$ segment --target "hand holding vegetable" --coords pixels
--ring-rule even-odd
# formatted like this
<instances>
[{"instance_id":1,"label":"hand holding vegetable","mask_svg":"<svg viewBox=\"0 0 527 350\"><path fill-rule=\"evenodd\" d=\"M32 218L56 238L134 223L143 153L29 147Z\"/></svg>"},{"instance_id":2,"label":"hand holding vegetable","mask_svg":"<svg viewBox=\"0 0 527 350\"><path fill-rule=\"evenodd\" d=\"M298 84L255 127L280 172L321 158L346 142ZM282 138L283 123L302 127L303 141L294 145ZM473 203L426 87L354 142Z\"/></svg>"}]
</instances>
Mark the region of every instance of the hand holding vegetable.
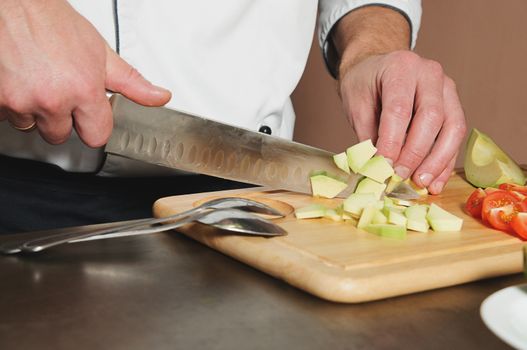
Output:
<instances>
[{"instance_id":1,"label":"hand holding vegetable","mask_svg":"<svg viewBox=\"0 0 527 350\"><path fill-rule=\"evenodd\" d=\"M436 62L424 59L407 50L409 40L409 27L404 17L392 10L374 7L368 7L353 12L344 18L338 26L335 35L335 44L341 55L341 62L339 68L339 90L344 105L344 109L360 140L371 139L376 143L378 153L393 161L396 173L404 178L412 177L415 183L423 187L427 187L432 195L441 192L454 167L459 148L466 131L465 120L454 82L445 75L440 65ZM376 12L375 17L368 12Z\"/></svg>"}]
</instances>

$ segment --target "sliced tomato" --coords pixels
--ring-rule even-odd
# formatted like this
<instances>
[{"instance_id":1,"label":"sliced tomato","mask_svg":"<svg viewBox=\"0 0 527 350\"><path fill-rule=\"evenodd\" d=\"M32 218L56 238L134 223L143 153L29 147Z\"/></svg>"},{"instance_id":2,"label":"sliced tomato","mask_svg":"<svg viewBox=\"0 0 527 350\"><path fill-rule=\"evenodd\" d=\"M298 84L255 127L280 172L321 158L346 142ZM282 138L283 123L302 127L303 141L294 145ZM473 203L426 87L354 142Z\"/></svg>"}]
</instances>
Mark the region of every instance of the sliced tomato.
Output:
<instances>
[{"instance_id":1,"label":"sliced tomato","mask_svg":"<svg viewBox=\"0 0 527 350\"><path fill-rule=\"evenodd\" d=\"M486 194L489 194L495 192L507 191L505 190L492 187L486 187L488 188L484 188L486 189L484 190Z\"/></svg>"},{"instance_id":2,"label":"sliced tomato","mask_svg":"<svg viewBox=\"0 0 527 350\"><path fill-rule=\"evenodd\" d=\"M499 189L510 191L515 191L520 193L524 195L527 195L527 186L524 186L516 184L506 183L504 183L499 185Z\"/></svg>"},{"instance_id":3,"label":"sliced tomato","mask_svg":"<svg viewBox=\"0 0 527 350\"><path fill-rule=\"evenodd\" d=\"M509 183L503 183L498 186L499 189L505 190L507 191L513 189L511 188L515 186L516 185Z\"/></svg>"},{"instance_id":4,"label":"sliced tomato","mask_svg":"<svg viewBox=\"0 0 527 350\"><path fill-rule=\"evenodd\" d=\"M515 233L520 237L525 240L527 240L527 213L519 213L512 219L511 224L511 226Z\"/></svg>"},{"instance_id":5,"label":"sliced tomato","mask_svg":"<svg viewBox=\"0 0 527 350\"><path fill-rule=\"evenodd\" d=\"M482 212L483 200L487 195L487 194L483 189L479 188L477 188L470 196L467 201L465 207L466 211L472 216L476 218L481 218L482 216Z\"/></svg>"},{"instance_id":6,"label":"sliced tomato","mask_svg":"<svg viewBox=\"0 0 527 350\"><path fill-rule=\"evenodd\" d=\"M521 201L514 195L507 191L494 191L486 196L483 200L482 209L482 219L486 222L490 223L493 227L497 228L502 225L498 222L499 220L503 221L508 225L512 219L512 216L516 213L522 211L524 207ZM508 210L502 210L505 215L501 215L499 210L493 212L493 217L495 223L497 223L497 226L492 225L490 221L490 214L492 209L497 208L503 208L511 205L513 210L509 213Z\"/></svg>"},{"instance_id":7,"label":"sliced tomato","mask_svg":"<svg viewBox=\"0 0 527 350\"><path fill-rule=\"evenodd\" d=\"M486 216L487 221L493 228L504 231L511 231L511 223L514 217L516 217L518 213L515 209L514 205L510 204L502 207L493 208L489 211Z\"/></svg>"},{"instance_id":8,"label":"sliced tomato","mask_svg":"<svg viewBox=\"0 0 527 350\"><path fill-rule=\"evenodd\" d=\"M512 191L508 191L521 201L524 201L527 197L527 196L519 192L511 190Z\"/></svg>"}]
</instances>

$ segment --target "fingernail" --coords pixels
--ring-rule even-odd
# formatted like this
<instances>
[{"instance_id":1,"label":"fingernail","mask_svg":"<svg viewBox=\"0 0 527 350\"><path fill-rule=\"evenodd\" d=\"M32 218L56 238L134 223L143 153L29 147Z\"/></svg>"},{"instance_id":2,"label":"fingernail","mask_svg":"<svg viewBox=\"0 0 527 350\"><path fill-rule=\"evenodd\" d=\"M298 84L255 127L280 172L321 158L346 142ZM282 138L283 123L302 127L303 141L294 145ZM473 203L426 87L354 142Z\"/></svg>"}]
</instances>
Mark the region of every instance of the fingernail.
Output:
<instances>
[{"instance_id":1,"label":"fingernail","mask_svg":"<svg viewBox=\"0 0 527 350\"><path fill-rule=\"evenodd\" d=\"M428 173L423 173L419 175L419 179L422 187L428 187L431 183L433 179L433 175Z\"/></svg>"},{"instance_id":2,"label":"fingernail","mask_svg":"<svg viewBox=\"0 0 527 350\"><path fill-rule=\"evenodd\" d=\"M164 93L170 93L170 90L167 89L163 87L155 85L151 85L158 91Z\"/></svg>"},{"instance_id":3,"label":"fingernail","mask_svg":"<svg viewBox=\"0 0 527 350\"><path fill-rule=\"evenodd\" d=\"M385 160L389 163L389 165L393 167L393 162L390 158L386 158L385 156Z\"/></svg>"},{"instance_id":4,"label":"fingernail","mask_svg":"<svg viewBox=\"0 0 527 350\"><path fill-rule=\"evenodd\" d=\"M394 170L396 174L400 176L401 178L406 179L410 176L410 169L404 166L396 166Z\"/></svg>"},{"instance_id":5,"label":"fingernail","mask_svg":"<svg viewBox=\"0 0 527 350\"><path fill-rule=\"evenodd\" d=\"M154 85L153 85L155 89L154 90L153 92L158 96L166 97L168 94L171 98L172 96L172 95L171 91L162 87L161 87Z\"/></svg>"},{"instance_id":6,"label":"fingernail","mask_svg":"<svg viewBox=\"0 0 527 350\"><path fill-rule=\"evenodd\" d=\"M445 184L445 183L441 181L437 181L432 184L429 189L432 194L438 194L442 191Z\"/></svg>"}]
</instances>

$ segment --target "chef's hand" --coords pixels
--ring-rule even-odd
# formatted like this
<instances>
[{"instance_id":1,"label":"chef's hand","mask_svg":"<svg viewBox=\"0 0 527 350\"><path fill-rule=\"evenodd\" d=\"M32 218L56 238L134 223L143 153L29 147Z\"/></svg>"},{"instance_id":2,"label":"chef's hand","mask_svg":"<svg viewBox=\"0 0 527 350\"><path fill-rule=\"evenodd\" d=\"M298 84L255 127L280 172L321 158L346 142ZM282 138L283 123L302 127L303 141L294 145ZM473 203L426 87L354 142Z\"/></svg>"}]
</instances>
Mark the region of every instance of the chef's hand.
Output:
<instances>
[{"instance_id":1,"label":"chef's hand","mask_svg":"<svg viewBox=\"0 0 527 350\"><path fill-rule=\"evenodd\" d=\"M356 11L359 16L365 10L367 17L359 17L358 21L347 23L347 30L356 30L364 26L366 21L379 20L381 25L376 27L373 37L386 36L372 48L365 49L363 40L344 54L339 73L339 90L347 116L352 123L359 139L372 139L378 149L378 153L393 161L396 173L404 178L412 177L415 183L428 189L433 195L441 192L454 167L458 151L466 131L465 117L456 90L453 80L446 76L439 63L422 58L410 51L403 49L408 46L409 34L408 25L404 17L390 9L372 7ZM391 27L390 33L380 33L386 30ZM399 38L399 45L394 38Z\"/></svg>"},{"instance_id":2,"label":"chef's hand","mask_svg":"<svg viewBox=\"0 0 527 350\"><path fill-rule=\"evenodd\" d=\"M170 100L171 94L166 90L151 84L114 52L90 23L72 8L66 0L0 0L0 120L8 120L14 127L22 129L27 128L35 123L41 136L52 145L67 141L73 126L83 142L89 146L96 147L104 145L111 134L112 126L112 112L105 90L121 93L139 104L155 106L163 105Z\"/></svg>"}]
</instances>

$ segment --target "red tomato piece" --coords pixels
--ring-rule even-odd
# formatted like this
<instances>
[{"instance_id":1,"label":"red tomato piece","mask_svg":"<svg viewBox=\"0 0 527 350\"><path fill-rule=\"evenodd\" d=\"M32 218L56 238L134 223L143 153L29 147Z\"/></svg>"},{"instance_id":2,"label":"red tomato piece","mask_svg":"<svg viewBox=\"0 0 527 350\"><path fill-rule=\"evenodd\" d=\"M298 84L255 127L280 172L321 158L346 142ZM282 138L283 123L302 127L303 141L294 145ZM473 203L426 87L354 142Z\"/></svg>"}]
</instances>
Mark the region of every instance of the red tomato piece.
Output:
<instances>
[{"instance_id":1,"label":"red tomato piece","mask_svg":"<svg viewBox=\"0 0 527 350\"><path fill-rule=\"evenodd\" d=\"M507 205L502 207L496 208L492 208L486 216L487 221L493 228L504 231L511 231L511 223L514 217L519 213L515 211L514 205Z\"/></svg>"},{"instance_id":2,"label":"red tomato piece","mask_svg":"<svg viewBox=\"0 0 527 350\"><path fill-rule=\"evenodd\" d=\"M491 194L489 193L497 192L506 191L506 190L490 187L486 187L488 188L484 188L486 189L484 190L486 194Z\"/></svg>"},{"instance_id":3,"label":"red tomato piece","mask_svg":"<svg viewBox=\"0 0 527 350\"><path fill-rule=\"evenodd\" d=\"M519 192L512 190L508 191L521 201L525 200L527 197L523 194Z\"/></svg>"},{"instance_id":4,"label":"red tomato piece","mask_svg":"<svg viewBox=\"0 0 527 350\"><path fill-rule=\"evenodd\" d=\"M507 183L503 183L499 185L498 188L504 190L508 191L512 189L513 186L514 188L514 184Z\"/></svg>"},{"instance_id":5,"label":"red tomato piece","mask_svg":"<svg viewBox=\"0 0 527 350\"><path fill-rule=\"evenodd\" d=\"M524 195L527 195L527 186L524 186L516 184L505 183L499 185L499 189L511 191L515 191L520 193Z\"/></svg>"},{"instance_id":6,"label":"red tomato piece","mask_svg":"<svg viewBox=\"0 0 527 350\"><path fill-rule=\"evenodd\" d=\"M465 207L466 211L472 216L476 218L481 218L482 216L482 212L483 200L487 195L487 193L483 190L481 188L477 188L470 196L467 201Z\"/></svg>"},{"instance_id":7,"label":"red tomato piece","mask_svg":"<svg viewBox=\"0 0 527 350\"><path fill-rule=\"evenodd\" d=\"M518 212L527 212L527 198L518 203L517 208Z\"/></svg>"},{"instance_id":8,"label":"red tomato piece","mask_svg":"<svg viewBox=\"0 0 527 350\"><path fill-rule=\"evenodd\" d=\"M482 218L485 222L489 222L493 227L502 226L501 220L504 224L509 225L512 218L518 212L522 211L524 207L517 197L507 191L494 191L486 196L483 200L482 209ZM490 221L491 210L495 208L503 208L511 205L511 210L504 209L492 212L493 221L497 226L494 226Z\"/></svg>"},{"instance_id":9,"label":"red tomato piece","mask_svg":"<svg viewBox=\"0 0 527 350\"><path fill-rule=\"evenodd\" d=\"M527 213L519 213L512 219L511 224L511 226L515 233L524 240L527 240Z\"/></svg>"}]
</instances>

